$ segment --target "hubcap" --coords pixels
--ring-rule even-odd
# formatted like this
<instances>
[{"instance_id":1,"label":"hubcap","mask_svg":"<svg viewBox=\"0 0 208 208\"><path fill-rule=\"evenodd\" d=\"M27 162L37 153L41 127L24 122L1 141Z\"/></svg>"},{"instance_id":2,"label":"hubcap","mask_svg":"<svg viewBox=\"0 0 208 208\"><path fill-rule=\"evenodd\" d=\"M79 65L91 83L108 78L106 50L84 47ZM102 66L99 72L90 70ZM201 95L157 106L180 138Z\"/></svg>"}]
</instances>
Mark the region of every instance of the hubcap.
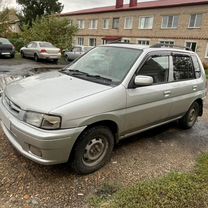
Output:
<instances>
[{"instance_id":1,"label":"hubcap","mask_svg":"<svg viewBox=\"0 0 208 208\"><path fill-rule=\"evenodd\" d=\"M99 138L94 138L86 145L84 154L83 158L83 162L88 166L92 166L96 165L102 160L105 155L108 145L105 139Z\"/></svg>"}]
</instances>

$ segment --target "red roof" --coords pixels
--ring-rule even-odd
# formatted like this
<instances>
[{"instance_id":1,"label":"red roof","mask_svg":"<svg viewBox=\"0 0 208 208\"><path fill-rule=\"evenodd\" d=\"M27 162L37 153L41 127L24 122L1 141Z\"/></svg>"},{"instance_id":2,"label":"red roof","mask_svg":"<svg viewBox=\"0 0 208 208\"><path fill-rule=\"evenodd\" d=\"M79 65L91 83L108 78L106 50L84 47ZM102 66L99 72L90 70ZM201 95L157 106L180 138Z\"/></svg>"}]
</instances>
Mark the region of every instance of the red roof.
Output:
<instances>
[{"instance_id":1,"label":"red roof","mask_svg":"<svg viewBox=\"0 0 208 208\"><path fill-rule=\"evenodd\" d=\"M89 14L98 13L117 12L133 10L138 10L151 9L162 8L175 7L182 6L199 5L208 4L208 0L155 0L157 1L141 2L137 3L137 6L133 7L129 7L129 4L125 4L122 8L117 8L114 6L103 7L88 9L65 13L60 14L60 16L69 16L74 15Z\"/></svg>"}]
</instances>

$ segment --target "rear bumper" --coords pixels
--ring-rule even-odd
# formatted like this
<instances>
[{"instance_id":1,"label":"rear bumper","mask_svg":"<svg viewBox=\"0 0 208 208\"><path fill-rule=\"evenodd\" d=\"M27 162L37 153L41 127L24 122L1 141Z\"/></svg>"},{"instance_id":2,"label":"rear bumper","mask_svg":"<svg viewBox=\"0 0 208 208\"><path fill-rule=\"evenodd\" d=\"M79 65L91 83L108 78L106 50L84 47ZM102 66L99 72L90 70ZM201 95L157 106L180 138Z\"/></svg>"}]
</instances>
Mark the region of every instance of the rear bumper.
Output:
<instances>
[{"instance_id":1,"label":"rear bumper","mask_svg":"<svg viewBox=\"0 0 208 208\"><path fill-rule=\"evenodd\" d=\"M77 138L82 131L85 127L76 128L63 130L57 130L51 131L39 129L26 124L17 119L7 111L1 101L0 103L0 113L1 125L4 132L8 139L11 143L21 154L30 159L40 164L48 165L55 164L63 163L68 161L72 148Z\"/></svg>"},{"instance_id":2,"label":"rear bumper","mask_svg":"<svg viewBox=\"0 0 208 208\"><path fill-rule=\"evenodd\" d=\"M44 53L40 53L39 56L40 59L44 59L57 60L61 58L61 54L60 53L58 54L52 54Z\"/></svg>"}]
</instances>

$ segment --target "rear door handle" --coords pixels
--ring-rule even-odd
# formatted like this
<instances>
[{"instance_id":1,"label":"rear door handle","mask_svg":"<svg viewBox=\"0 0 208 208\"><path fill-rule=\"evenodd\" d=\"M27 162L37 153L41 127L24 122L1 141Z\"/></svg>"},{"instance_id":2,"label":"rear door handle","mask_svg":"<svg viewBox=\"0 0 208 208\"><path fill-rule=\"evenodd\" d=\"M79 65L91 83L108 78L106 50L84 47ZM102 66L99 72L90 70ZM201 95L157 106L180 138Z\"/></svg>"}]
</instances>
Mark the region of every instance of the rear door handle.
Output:
<instances>
[{"instance_id":1,"label":"rear door handle","mask_svg":"<svg viewBox=\"0 0 208 208\"><path fill-rule=\"evenodd\" d=\"M196 91L197 89L197 85L195 85L192 87L193 91Z\"/></svg>"},{"instance_id":2,"label":"rear door handle","mask_svg":"<svg viewBox=\"0 0 208 208\"><path fill-rule=\"evenodd\" d=\"M169 97L171 95L171 91L164 91L164 97Z\"/></svg>"}]
</instances>

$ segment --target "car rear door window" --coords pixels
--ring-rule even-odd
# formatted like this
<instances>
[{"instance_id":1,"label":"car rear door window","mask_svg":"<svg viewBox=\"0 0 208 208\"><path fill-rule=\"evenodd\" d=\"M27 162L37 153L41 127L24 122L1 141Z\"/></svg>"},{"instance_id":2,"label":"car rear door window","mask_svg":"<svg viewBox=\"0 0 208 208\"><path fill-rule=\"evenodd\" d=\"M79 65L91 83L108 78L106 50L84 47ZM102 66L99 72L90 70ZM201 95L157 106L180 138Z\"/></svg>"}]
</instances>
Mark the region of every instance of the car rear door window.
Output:
<instances>
[{"instance_id":1,"label":"car rear door window","mask_svg":"<svg viewBox=\"0 0 208 208\"><path fill-rule=\"evenodd\" d=\"M159 55L161 56L155 55L157 56L152 56L148 58L148 59L144 64L140 70L139 69L138 75L142 75L151 76L153 79L153 83L164 83L168 82L169 70L169 56L167 55Z\"/></svg>"},{"instance_id":2,"label":"car rear door window","mask_svg":"<svg viewBox=\"0 0 208 208\"><path fill-rule=\"evenodd\" d=\"M195 78L195 74L194 69L192 58L190 56L182 54L174 54L173 57L173 75L174 81L186 80L193 79Z\"/></svg>"}]
</instances>

